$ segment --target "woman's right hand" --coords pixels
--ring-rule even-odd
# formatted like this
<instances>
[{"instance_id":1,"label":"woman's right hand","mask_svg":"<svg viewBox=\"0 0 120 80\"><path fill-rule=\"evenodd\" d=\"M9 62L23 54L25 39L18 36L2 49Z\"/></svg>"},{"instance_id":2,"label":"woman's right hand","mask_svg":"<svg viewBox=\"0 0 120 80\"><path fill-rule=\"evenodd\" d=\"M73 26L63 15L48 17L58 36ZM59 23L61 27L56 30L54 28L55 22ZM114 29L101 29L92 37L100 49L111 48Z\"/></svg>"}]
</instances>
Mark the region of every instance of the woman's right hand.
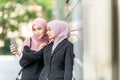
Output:
<instances>
[{"instance_id":1,"label":"woman's right hand","mask_svg":"<svg viewBox=\"0 0 120 80\"><path fill-rule=\"evenodd\" d=\"M14 45L10 45L10 51L12 54L16 54L16 55L20 56L20 52L16 49Z\"/></svg>"},{"instance_id":2,"label":"woman's right hand","mask_svg":"<svg viewBox=\"0 0 120 80\"><path fill-rule=\"evenodd\" d=\"M39 45L39 47L38 51L44 48L47 44L45 43L41 43L43 44Z\"/></svg>"}]
</instances>

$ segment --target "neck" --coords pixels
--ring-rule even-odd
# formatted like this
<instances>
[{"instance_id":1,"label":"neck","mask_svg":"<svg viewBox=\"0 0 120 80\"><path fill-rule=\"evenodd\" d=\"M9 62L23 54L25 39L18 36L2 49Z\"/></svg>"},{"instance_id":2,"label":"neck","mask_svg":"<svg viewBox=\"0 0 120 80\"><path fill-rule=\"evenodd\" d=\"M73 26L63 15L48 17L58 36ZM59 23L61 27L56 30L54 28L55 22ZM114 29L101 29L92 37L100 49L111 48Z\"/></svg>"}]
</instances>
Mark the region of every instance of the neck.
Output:
<instances>
[{"instance_id":1,"label":"neck","mask_svg":"<svg viewBox=\"0 0 120 80\"><path fill-rule=\"evenodd\" d=\"M32 37L38 42L43 40L44 39L39 39L34 36Z\"/></svg>"}]
</instances>

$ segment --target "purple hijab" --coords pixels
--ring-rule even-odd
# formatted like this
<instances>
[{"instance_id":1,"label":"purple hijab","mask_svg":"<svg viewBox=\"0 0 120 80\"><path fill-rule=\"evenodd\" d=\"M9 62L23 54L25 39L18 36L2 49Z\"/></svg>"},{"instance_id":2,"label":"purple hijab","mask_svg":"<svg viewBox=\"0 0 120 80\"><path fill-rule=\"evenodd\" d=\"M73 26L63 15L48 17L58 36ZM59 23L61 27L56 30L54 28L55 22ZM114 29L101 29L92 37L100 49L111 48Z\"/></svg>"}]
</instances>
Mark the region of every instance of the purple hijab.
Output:
<instances>
[{"instance_id":1,"label":"purple hijab","mask_svg":"<svg viewBox=\"0 0 120 80\"><path fill-rule=\"evenodd\" d=\"M54 50L58 45L61 41L69 37L70 35L70 27L67 22L59 20L53 20L54 21L50 21L48 24L48 27L52 29L54 32L55 36L54 43L52 49L52 53Z\"/></svg>"},{"instance_id":2,"label":"purple hijab","mask_svg":"<svg viewBox=\"0 0 120 80\"><path fill-rule=\"evenodd\" d=\"M39 39L33 35L31 38L32 38L32 44L31 49L34 50L38 50L39 46L42 44L47 44L48 40L48 37L47 39L46 35L45 36L41 39ZM45 33L46 34L47 28L47 23L45 19L41 18L37 18L32 21L32 26L37 25L41 27L44 31ZM27 38L24 42L24 46L23 47L27 45L28 46L30 46L30 38Z\"/></svg>"}]
</instances>

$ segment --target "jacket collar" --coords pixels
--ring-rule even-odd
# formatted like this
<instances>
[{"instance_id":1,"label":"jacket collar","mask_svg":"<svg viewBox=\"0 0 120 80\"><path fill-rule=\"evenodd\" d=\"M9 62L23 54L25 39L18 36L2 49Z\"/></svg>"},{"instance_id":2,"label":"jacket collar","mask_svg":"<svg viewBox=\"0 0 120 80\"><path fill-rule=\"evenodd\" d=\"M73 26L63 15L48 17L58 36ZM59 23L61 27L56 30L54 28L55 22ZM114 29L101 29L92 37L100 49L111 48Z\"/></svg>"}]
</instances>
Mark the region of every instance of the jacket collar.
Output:
<instances>
[{"instance_id":1,"label":"jacket collar","mask_svg":"<svg viewBox=\"0 0 120 80\"><path fill-rule=\"evenodd\" d=\"M53 52L53 53L50 54L55 54L60 48L64 46L64 45L67 40L68 39L64 39L64 40L60 42Z\"/></svg>"}]
</instances>

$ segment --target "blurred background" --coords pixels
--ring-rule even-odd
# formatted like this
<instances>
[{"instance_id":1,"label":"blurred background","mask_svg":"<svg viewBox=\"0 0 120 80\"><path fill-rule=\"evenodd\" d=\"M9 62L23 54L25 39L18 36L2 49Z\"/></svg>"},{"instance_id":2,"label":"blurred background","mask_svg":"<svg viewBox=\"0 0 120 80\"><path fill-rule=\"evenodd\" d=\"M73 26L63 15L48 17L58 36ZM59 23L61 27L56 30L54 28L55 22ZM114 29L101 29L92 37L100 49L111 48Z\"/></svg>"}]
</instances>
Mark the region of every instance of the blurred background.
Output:
<instances>
[{"instance_id":1,"label":"blurred background","mask_svg":"<svg viewBox=\"0 0 120 80\"><path fill-rule=\"evenodd\" d=\"M37 17L41 17L45 18L48 22L54 19L59 19L67 21L70 24L71 28L71 35L69 39L74 45L74 54L75 54L73 70L73 80L120 80L120 49L119 51L120 45L120 13L120 0L25 0L0 0L0 80L15 80L16 77L20 69L19 62L18 64L19 61L16 56L11 54L9 48L10 44L10 40L11 38L15 38L18 48L19 49L21 49L22 44L26 37L28 37L32 35L31 28L31 21Z\"/></svg>"}]
</instances>

